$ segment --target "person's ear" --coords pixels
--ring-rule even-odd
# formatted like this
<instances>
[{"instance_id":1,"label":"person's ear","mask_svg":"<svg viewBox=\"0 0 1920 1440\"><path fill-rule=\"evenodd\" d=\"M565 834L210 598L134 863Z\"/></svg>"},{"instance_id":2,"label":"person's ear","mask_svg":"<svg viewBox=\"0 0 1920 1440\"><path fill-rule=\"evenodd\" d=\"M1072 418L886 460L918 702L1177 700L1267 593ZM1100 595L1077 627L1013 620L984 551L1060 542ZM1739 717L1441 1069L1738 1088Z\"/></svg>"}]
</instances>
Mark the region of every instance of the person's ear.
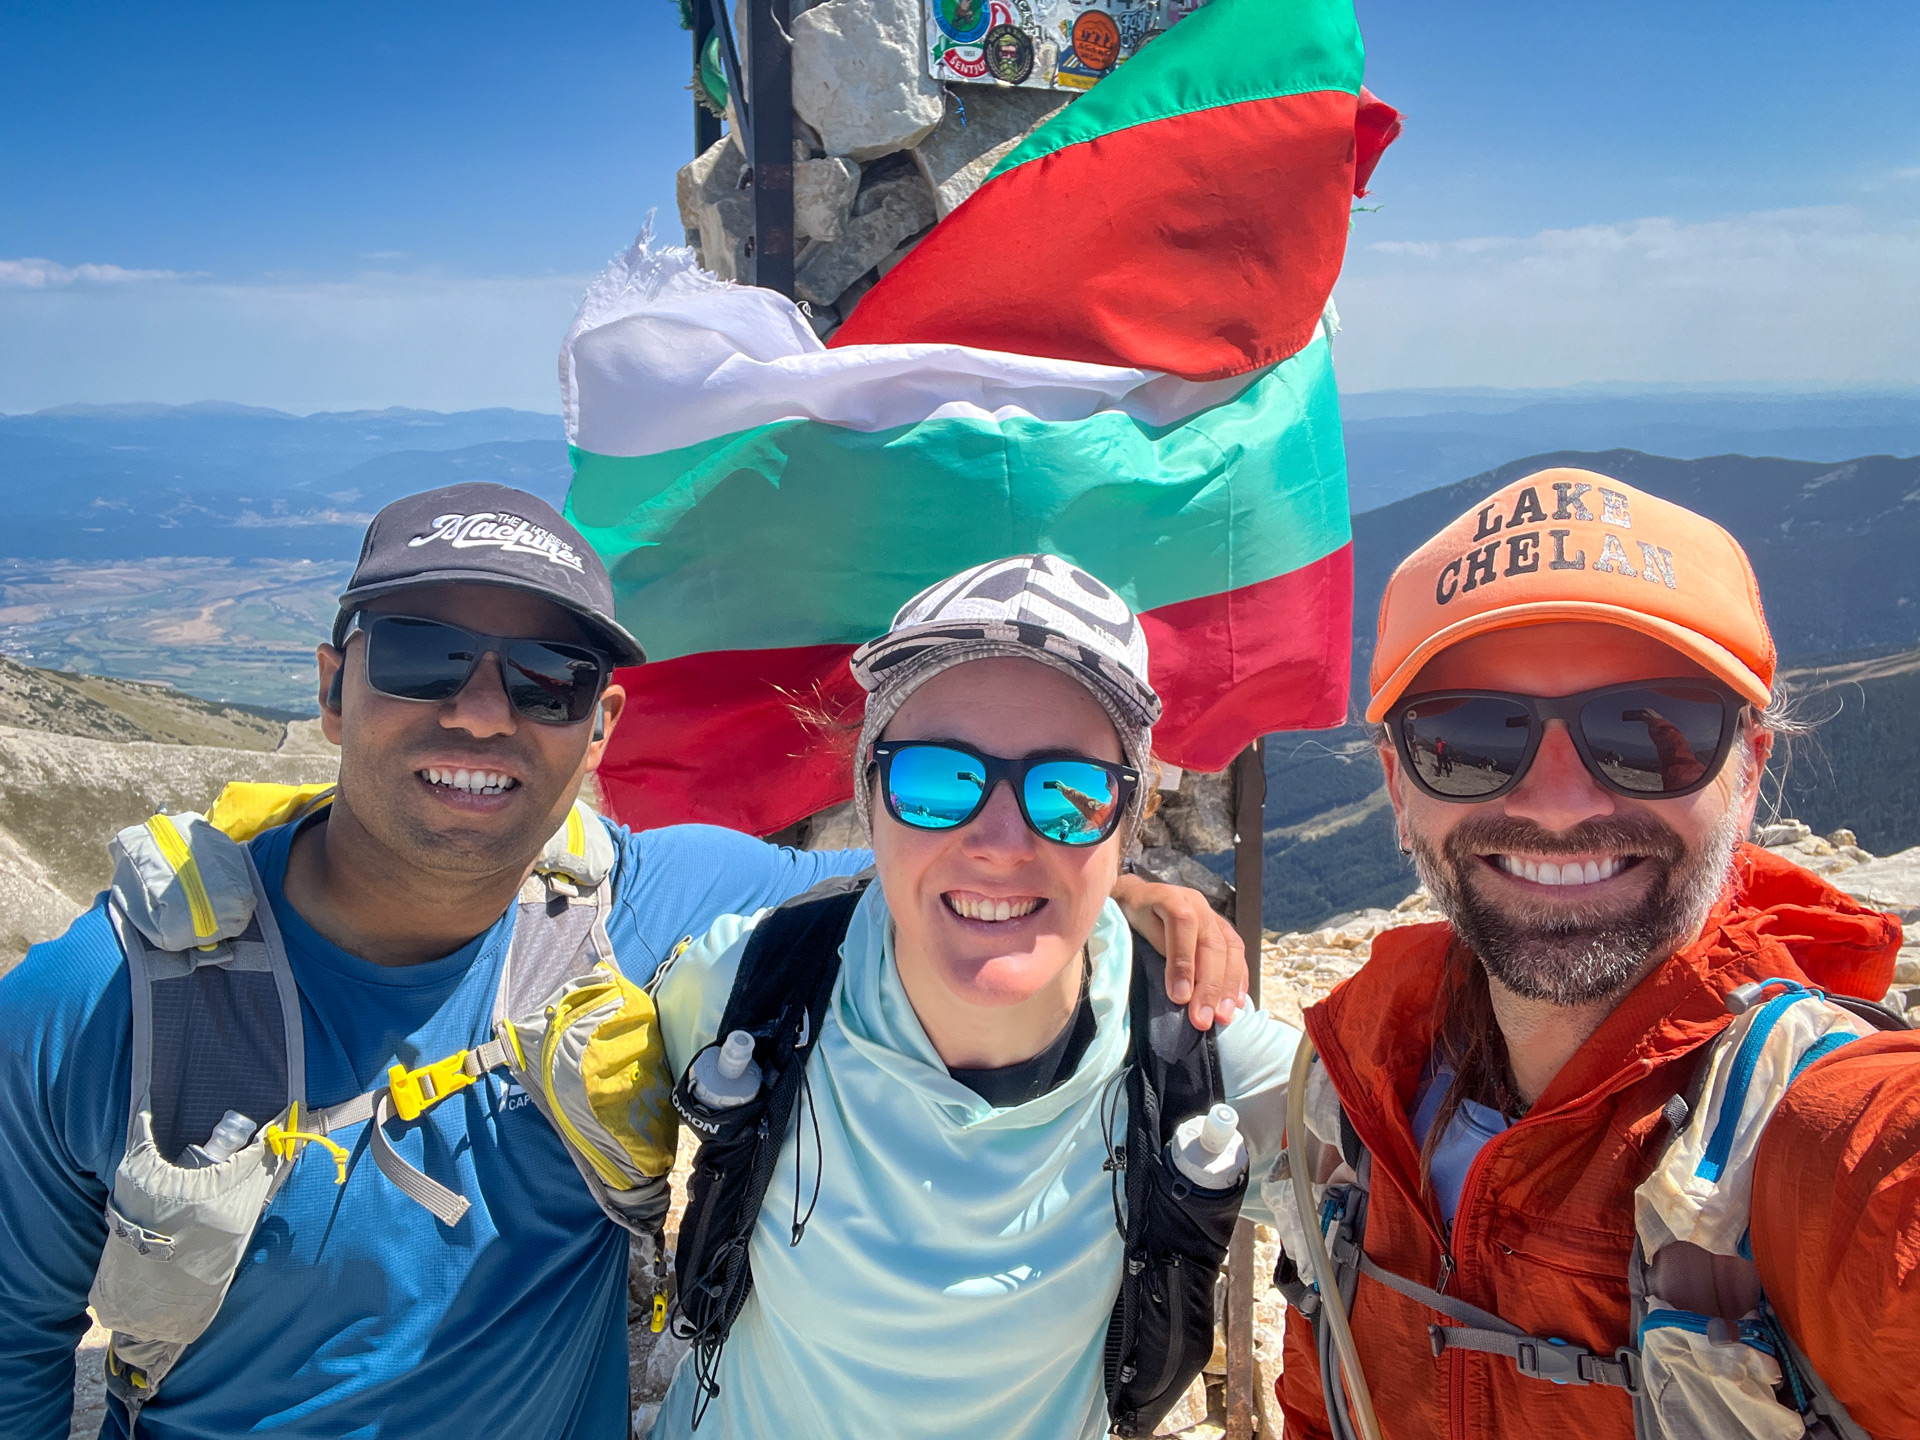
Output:
<instances>
[{"instance_id":1,"label":"person's ear","mask_svg":"<svg viewBox=\"0 0 1920 1440\"><path fill-rule=\"evenodd\" d=\"M322 732L332 744L341 744L344 665L344 655L328 643L317 647L318 686Z\"/></svg>"},{"instance_id":2,"label":"person's ear","mask_svg":"<svg viewBox=\"0 0 1920 1440\"><path fill-rule=\"evenodd\" d=\"M1749 768L1738 820L1738 833L1743 837L1750 834L1761 795L1766 767L1773 747L1774 731L1755 721L1749 721L1741 725L1734 742L1735 748L1743 753L1737 758Z\"/></svg>"},{"instance_id":3,"label":"person's ear","mask_svg":"<svg viewBox=\"0 0 1920 1440\"><path fill-rule=\"evenodd\" d=\"M1385 785L1394 815L1398 845L1403 856L1413 853L1403 792L1399 753L1383 726L1375 739L1376 752L1385 775Z\"/></svg>"},{"instance_id":4,"label":"person's ear","mask_svg":"<svg viewBox=\"0 0 1920 1440\"><path fill-rule=\"evenodd\" d=\"M598 705L587 757L587 769L596 770L604 755L606 747L624 709L626 698L624 689L616 684L610 684L603 692Z\"/></svg>"}]
</instances>

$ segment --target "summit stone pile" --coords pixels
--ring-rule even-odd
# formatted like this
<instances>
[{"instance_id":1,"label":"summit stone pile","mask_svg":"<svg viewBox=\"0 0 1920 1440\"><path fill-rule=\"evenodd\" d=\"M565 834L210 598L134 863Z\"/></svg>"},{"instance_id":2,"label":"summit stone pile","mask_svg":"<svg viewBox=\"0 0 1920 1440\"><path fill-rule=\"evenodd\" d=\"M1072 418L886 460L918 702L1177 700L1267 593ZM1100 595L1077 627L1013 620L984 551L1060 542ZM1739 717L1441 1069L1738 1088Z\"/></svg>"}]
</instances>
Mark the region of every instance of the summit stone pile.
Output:
<instances>
[{"instance_id":1,"label":"summit stone pile","mask_svg":"<svg viewBox=\"0 0 1920 1440\"><path fill-rule=\"evenodd\" d=\"M809 7L793 6L795 290L823 340L836 329L866 292L923 238L928 230L964 201L1016 144L1073 97L1067 92L980 85L944 86L927 76L920 50L921 0L827 0ZM678 172L677 195L683 226L704 267L725 280L743 282L750 273L747 250L752 228L751 177L737 127Z\"/></svg>"}]
</instances>

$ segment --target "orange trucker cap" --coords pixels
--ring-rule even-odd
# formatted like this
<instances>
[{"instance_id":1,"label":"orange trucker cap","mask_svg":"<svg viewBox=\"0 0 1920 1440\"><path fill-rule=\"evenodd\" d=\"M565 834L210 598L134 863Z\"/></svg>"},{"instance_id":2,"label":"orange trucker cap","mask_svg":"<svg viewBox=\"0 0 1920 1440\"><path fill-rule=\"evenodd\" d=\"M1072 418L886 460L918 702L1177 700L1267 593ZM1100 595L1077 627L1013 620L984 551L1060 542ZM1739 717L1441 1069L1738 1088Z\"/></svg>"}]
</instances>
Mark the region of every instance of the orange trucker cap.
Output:
<instances>
[{"instance_id":1,"label":"orange trucker cap","mask_svg":"<svg viewBox=\"0 0 1920 1440\"><path fill-rule=\"evenodd\" d=\"M1382 598L1366 719L1378 723L1433 656L1473 634L1558 621L1596 621L1626 626L1670 645L1761 707L1769 701L1776 657L1752 568L1739 543L1725 529L1683 507L1594 472L1558 467L1518 479L1457 519L1398 565Z\"/></svg>"}]
</instances>

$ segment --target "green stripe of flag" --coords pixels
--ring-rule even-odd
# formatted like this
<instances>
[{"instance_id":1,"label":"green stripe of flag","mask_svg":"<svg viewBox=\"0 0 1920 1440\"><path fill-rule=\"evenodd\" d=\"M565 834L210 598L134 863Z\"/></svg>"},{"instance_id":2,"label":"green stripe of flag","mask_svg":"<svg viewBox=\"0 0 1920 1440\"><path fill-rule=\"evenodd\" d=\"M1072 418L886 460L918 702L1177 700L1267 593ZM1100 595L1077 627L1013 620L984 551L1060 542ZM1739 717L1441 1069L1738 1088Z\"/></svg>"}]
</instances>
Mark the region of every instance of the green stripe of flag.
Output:
<instances>
[{"instance_id":1,"label":"green stripe of flag","mask_svg":"<svg viewBox=\"0 0 1920 1440\"><path fill-rule=\"evenodd\" d=\"M1343 443L1329 347L1322 338L1227 401L1170 426L1152 428L1112 410L1075 422L941 418L871 433L805 420L784 421L648 457L612 457L576 449L567 514L610 567L620 620L641 635L656 660L705 651L859 642L883 631L899 604L927 585L987 558L1042 550L1060 554L1108 581L1139 611L1234 589L1298 569L1348 543Z\"/></svg>"},{"instance_id":2,"label":"green stripe of flag","mask_svg":"<svg viewBox=\"0 0 1920 1440\"><path fill-rule=\"evenodd\" d=\"M1358 95L1363 74L1363 48L1351 0L1213 0L1165 35L1150 42L1110 80L1097 85L1020 144L995 166L988 181L1035 159L1118 130L1220 106L1328 90Z\"/></svg>"}]
</instances>

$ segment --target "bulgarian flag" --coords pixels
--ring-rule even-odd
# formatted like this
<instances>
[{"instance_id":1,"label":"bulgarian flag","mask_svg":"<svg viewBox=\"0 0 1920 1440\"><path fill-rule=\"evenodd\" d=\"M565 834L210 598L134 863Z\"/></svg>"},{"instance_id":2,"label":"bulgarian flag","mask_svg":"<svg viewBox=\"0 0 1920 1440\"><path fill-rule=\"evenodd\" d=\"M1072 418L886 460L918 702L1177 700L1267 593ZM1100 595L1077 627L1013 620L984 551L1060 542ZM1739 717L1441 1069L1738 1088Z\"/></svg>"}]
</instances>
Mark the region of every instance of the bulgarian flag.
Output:
<instances>
[{"instance_id":1,"label":"bulgarian flag","mask_svg":"<svg viewBox=\"0 0 1920 1440\"><path fill-rule=\"evenodd\" d=\"M621 621L646 644L653 662L618 674L631 699L600 775L612 813L636 826L703 820L767 834L850 796L849 756L823 715L856 727L862 698L846 659L921 588L986 559L1039 550L1059 554L1116 588L1143 618L1164 713L1154 750L1173 766L1215 771L1264 731L1337 725L1346 718L1352 580L1344 453L1324 310L1343 255L1350 208L1399 119L1361 89L1362 49L1350 0L1212 0L1028 138L864 298L827 348L791 300L699 272L690 251L637 245L593 284L561 352L563 396L575 473L566 512L609 565Z\"/></svg>"}]
</instances>

